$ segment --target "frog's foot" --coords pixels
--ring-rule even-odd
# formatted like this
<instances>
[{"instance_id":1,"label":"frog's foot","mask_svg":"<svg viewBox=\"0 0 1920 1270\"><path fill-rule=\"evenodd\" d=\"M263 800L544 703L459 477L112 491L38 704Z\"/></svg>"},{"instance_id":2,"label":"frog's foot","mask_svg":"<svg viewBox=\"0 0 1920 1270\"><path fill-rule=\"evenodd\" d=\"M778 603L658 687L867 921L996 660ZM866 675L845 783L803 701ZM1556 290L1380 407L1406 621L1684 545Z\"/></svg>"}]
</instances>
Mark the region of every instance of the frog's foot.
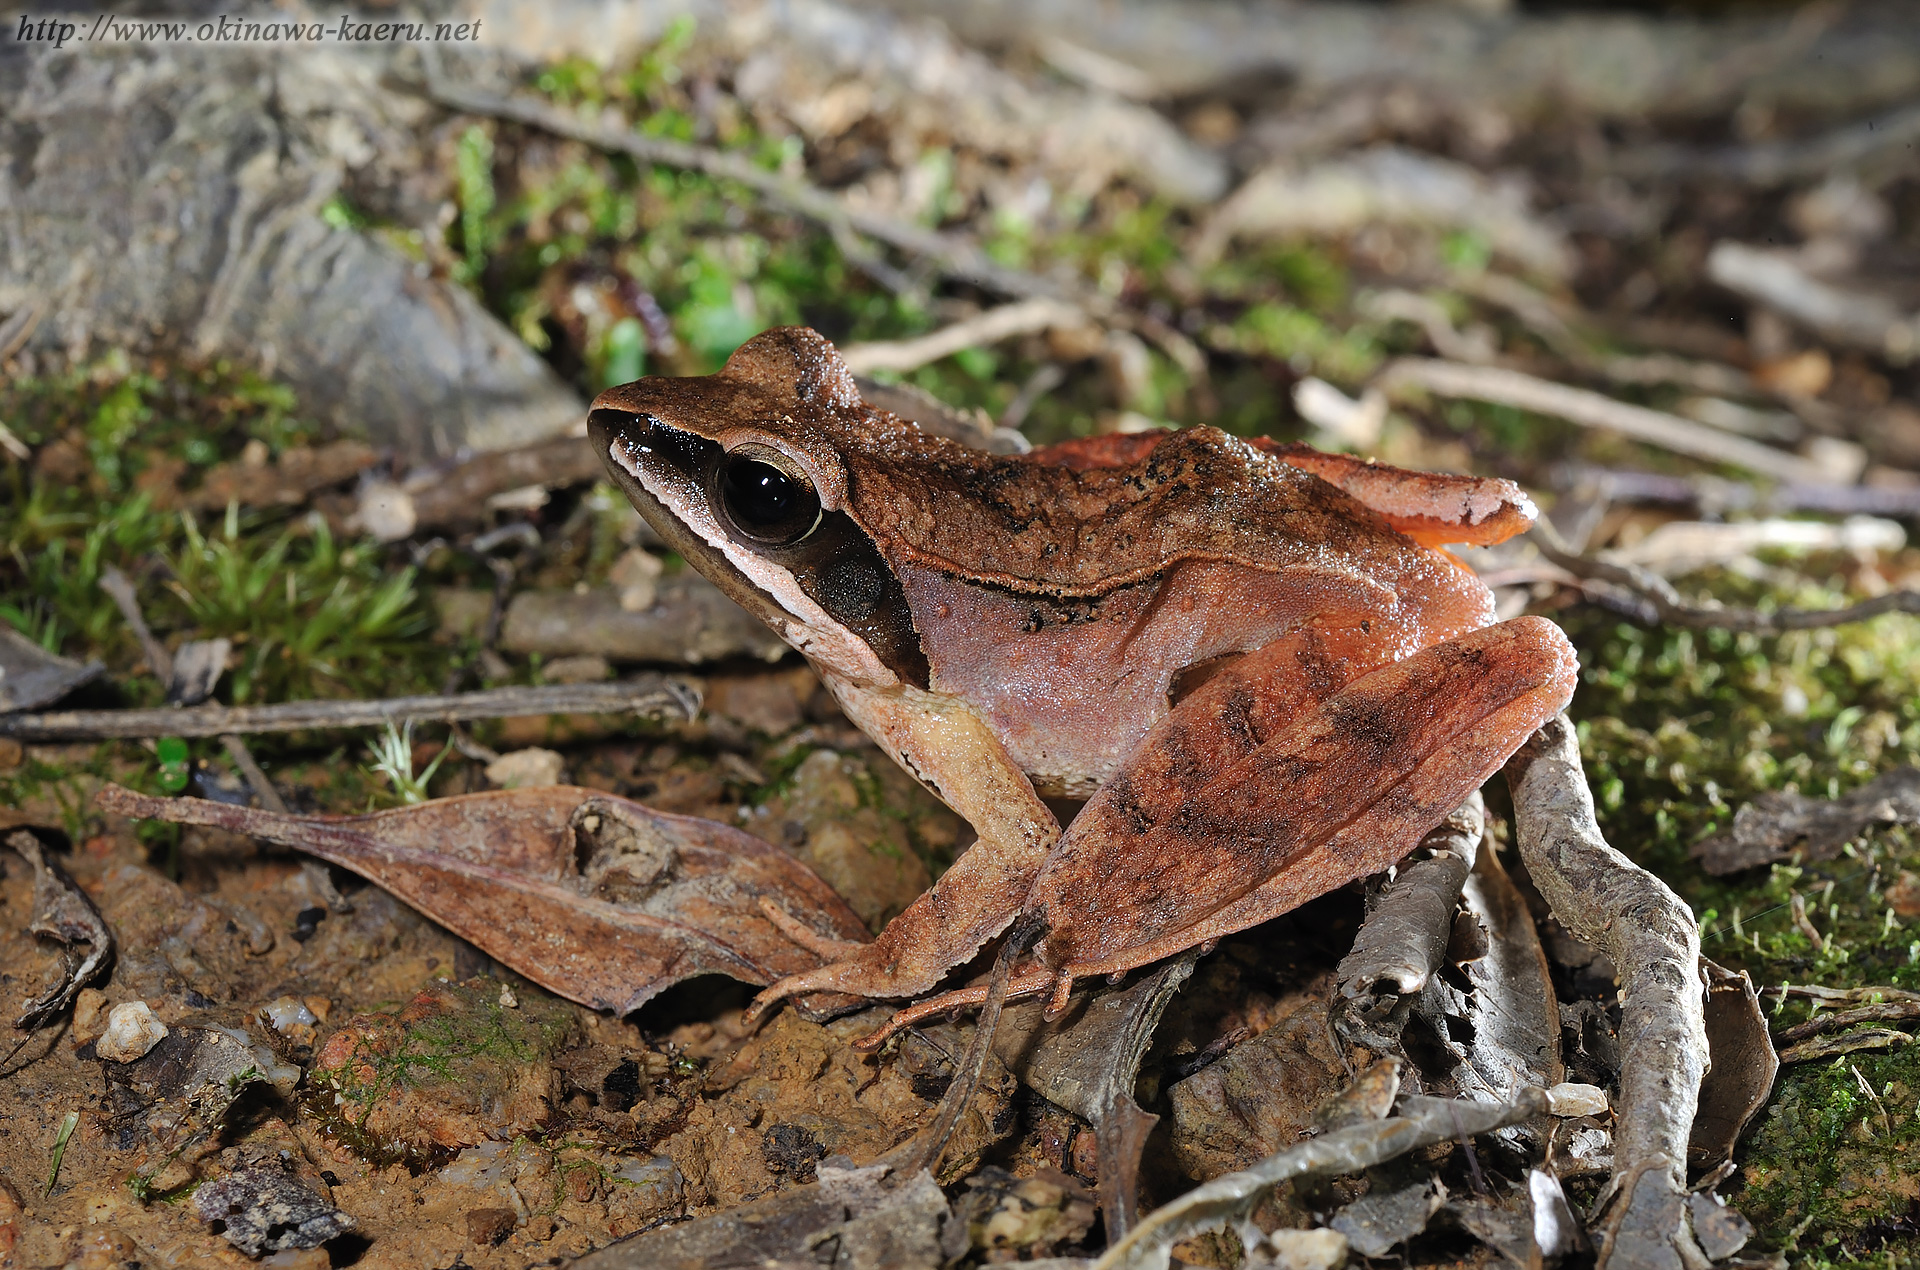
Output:
<instances>
[{"instance_id":1,"label":"frog's foot","mask_svg":"<svg viewBox=\"0 0 1920 1270\"><path fill-rule=\"evenodd\" d=\"M829 963L841 961L853 956L865 945L859 941L843 940L821 934L789 914L771 898L763 896L759 901L759 906L766 917L786 938Z\"/></svg>"},{"instance_id":2,"label":"frog's foot","mask_svg":"<svg viewBox=\"0 0 1920 1270\"><path fill-rule=\"evenodd\" d=\"M939 1015L983 1004L990 994L990 984L977 984L939 994L898 1010L877 1030L852 1042L852 1048L865 1052L875 1051L900 1032ZM1009 980L1007 999L1011 1001L1040 993L1056 982L1055 972L1043 966L1035 966L1013 973Z\"/></svg>"}]
</instances>

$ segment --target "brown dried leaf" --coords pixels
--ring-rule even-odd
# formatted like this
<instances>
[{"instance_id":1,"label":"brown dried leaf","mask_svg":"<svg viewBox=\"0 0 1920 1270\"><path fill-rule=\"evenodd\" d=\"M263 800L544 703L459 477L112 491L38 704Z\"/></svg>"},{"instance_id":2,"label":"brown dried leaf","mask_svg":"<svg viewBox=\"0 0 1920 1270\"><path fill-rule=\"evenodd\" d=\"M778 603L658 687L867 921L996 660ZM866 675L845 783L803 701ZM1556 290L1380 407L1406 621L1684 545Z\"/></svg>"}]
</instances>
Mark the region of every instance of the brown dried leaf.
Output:
<instances>
[{"instance_id":1,"label":"brown dried leaf","mask_svg":"<svg viewBox=\"0 0 1920 1270\"><path fill-rule=\"evenodd\" d=\"M1861 788L1837 800L1818 799L1791 792L1771 792L1738 809L1731 830L1702 840L1689 851L1710 874L1723 875L1785 859L1799 849L1810 862L1830 858L1873 823L1920 824L1920 768L1906 767L1885 774Z\"/></svg>"},{"instance_id":2,"label":"brown dried leaf","mask_svg":"<svg viewBox=\"0 0 1920 1270\"><path fill-rule=\"evenodd\" d=\"M1779 1064L1757 994L1746 972L1732 973L1703 958L1701 964L1707 978L1705 1020L1711 1064L1702 1084L1688 1149L1690 1167L1706 1171L1729 1159L1740 1134L1769 1097Z\"/></svg>"},{"instance_id":3,"label":"brown dried leaf","mask_svg":"<svg viewBox=\"0 0 1920 1270\"><path fill-rule=\"evenodd\" d=\"M1023 1003L1004 1014L993 1042L1000 1057L1031 1088L1055 1104L1083 1117L1093 1125L1098 1151L1099 1198L1109 1242L1117 1241L1131 1227L1136 1213L1139 1163L1146 1138L1160 1117L1143 1112L1133 1098L1138 1068L1168 1003L1192 974L1198 950L1188 950L1123 989L1098 989L1050 1025L1041 1021L1041 1001Z\"/></svg>"},{"instance_id":4,"label":"brown dried leaf","mask_svg":"<svg viewBox=\"0 0 1920 1270\"><path fill-rule=\"evenodd\" d=\"M629 800L578 787L554 786L468 795L355 817L293 816L187 798L154 798L110 784L97 797L102 808L119 814L218 827L304 850L372 880L503 963L563 997L600 1009L630 1012L670 985L701 974L720 973L757 985L813 967L819 959L779 932L759 907L763 898L830 940L863 941L866 928L836 894L789 854L733 828L697 818L658 813Z\"/></svg>"}]
</instances>

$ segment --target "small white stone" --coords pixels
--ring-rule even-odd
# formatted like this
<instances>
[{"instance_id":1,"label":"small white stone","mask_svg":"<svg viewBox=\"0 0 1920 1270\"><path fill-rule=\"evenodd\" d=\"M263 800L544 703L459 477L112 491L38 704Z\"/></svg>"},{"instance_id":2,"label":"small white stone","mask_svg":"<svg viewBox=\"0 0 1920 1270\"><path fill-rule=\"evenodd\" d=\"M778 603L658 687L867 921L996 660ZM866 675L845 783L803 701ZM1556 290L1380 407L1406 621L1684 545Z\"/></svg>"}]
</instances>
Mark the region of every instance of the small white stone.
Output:
<instances>
[{"instance_id":1,"label":"small white stone","mask_svg":"<svg viewBox=\"0 0 1920 1270\"><path fill-rule=\"evenodd\" d=\"M510 1009L516 1009L519 1005L517 998L509 985L502 983L497 1003L503 1008Z\"/></svg>"},{"instance_id":2,"label":"small white stone","mask_svg":"<svg viewBox=\"0 0 1920 1270\"><path fill-rule=\"evenodd\" d=\"M1572 1082L1564 1082L1547 1090L1550 1113L1558 1117L1569 1118L1604 1114L1610 1109L1606 1093L1595 1085Z\"/></svg>"},{"instance_id":3,"label":"small white stone","mask_svg":"<svg viewBox=\"0 0 1920 1270\"><path fill-rule=\"evenodd\" d=\"M361 493L355 517L360 527L379 541L388 542L403 539L411 535L417 523L417 512L410 494L399 486L390 482L373 482L364 487Z\"/></svg>"},{"instance_id":4,"label":"small white stone","mask_svg":"<svg viewBox=\"0 0 1920 1270\"><path fill-rule=\"evenodd\" d=\"M131 1062L143 1056L168 1035L168 1028L157 1019L144 1001L134 1001L116 1005L109 1011L105 1031L96 1046L96 1053L102 1058L119 1062Z\"/></svg>"},{"instance_id":5,"label":"small white stone","mask_svg":"<svg viewBox=\"0 0 1920 1270\"><path fill-rule=\"evenodd\" d=\"M1327 1228L1309 1229L1283 1229L1270 1232L1266 1239L1273 1265L1281 1270L1335 1270L1347 1262L1349 1250L1348 1238L1339 1231Z\"/></svg>"},{"instance_id":6,"label":"small white stone","mask_svg":"<svg viewBox=\"0 0 1920 1270\"><path fill-rule=\"evenodd\" d=\"M496 787L507 789L551 786L561 784L563 758L558 752L538 747L532 747L503 754L485 768L485 776Z\"/></svg>"}]
</instances>

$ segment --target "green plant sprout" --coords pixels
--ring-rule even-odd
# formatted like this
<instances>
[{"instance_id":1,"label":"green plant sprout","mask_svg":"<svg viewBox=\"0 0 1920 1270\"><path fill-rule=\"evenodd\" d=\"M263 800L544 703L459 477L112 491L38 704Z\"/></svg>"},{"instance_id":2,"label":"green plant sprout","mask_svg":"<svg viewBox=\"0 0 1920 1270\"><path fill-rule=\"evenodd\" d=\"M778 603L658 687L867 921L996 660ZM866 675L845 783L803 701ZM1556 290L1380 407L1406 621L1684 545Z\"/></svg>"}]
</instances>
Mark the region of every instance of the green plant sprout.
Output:
<instances>
[{"instance_id":1,"label":"green plant sprout","mask_svg":"<svg viewBox=\"0 0 1920 1270\"><path fill-rule=\"evenodd\" d=\"M409 805L425 802L429 797L427 786L450 750L444 748L417 776L412 770L413 724L410 719L398 731L389 719L384 725L384 732L371 746L374 759L371 771L387 778L402 801Z\"/></svg>"}]
</instances>

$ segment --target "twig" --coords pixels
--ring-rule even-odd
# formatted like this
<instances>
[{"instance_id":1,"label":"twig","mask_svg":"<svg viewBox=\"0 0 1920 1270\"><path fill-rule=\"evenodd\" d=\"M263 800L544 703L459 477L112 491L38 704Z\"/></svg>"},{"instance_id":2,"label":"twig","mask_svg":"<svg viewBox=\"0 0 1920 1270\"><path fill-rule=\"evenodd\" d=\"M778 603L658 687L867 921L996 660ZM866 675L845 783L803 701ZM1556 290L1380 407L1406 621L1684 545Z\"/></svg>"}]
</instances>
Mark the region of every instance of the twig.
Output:
<instances>
[{"instance_id":1,"label":"twig","mask_svg":"<svg viewBox=\"0 0 1920 1270\"><path fill-rule=\"evenodd\" d=\"M1837 1036L1822 1036L1789 1046L1779 1052L1779 1060L1782 1065L1823 1060L1863 1050L1889 1048L1910 1043L1915 1039L1911 1034L1890 1028L1866 1027Z\"/></svg>"},{"instance_id":2,"label":"twig","mask_svg":"<svg viewBox=\"0 0 1920 1270\"><path fill-rule=\"evenodd\" d=\"M511 98L478 91L430 73L425 94L439 104L468 113L509 120L601 149L623 153L640 161L695 171L747 186L769 200L838 232L849 229L931 261L944 274L1010 296L1064 298L1063 287L1038 275L1000 265L974 245L960 239L848 206L833 194L810 183L763 169L743 156L665 138L647 136L630 129L593 124L566 110L524 98ZM1102 308L1112 309L1112 303L1099 296Z\"/></svg>"},{"instance_id":3,"label":"twig","mask_svg":"<svg viewBox=\"0 0 1920 1270\"><path fill-rule=\"evenodd\" d=\"M1686 1224L1687 1151L1708 1055L1698 929L1691 911L1664 883L1607 844L1597 825L1573 727L1563 714L1548 723L1520 748L1506 769L1515 809L1518 849L1536 886L1570 933L1604 950L1621 973L1621 1068L1615 1158L1608 1198L1610 1210L1601 1227L1600 1270L1609 1266L1668 1265L1705 1265Z\"/></svg>"},{"instance_id":4,"label":"twig","mask_svg":"<svg viewBox=\"0 0 1920 1270\"><path fill-rule=\"evenodd\" d=\"M203 706L190 708L52 712L37 714L0 715L0 735L35 741L117 739L168 736L197 737L369 726L391 721L452 721L566 713L635 714L650 718L693 718L699 707L699 691L690 683L651 672L621 682L503 688L460 694L428 695L372 700L290 702L254 707Z\"/></svg>"},{"instance_id":5,"label":"twig","mask_svg":"<svg viewBox=\"0 0 1920 1270\"><path fill-rule=\"evenodd\" d=\"M262 806L277 813L288 814L289 808L252 754L242 737L235 733L225 733L219 738L230 757L259 798Z\"/></svg>"},{"instance_id":6,"label":"twig","mask_svg":"<svg viewBox=\"0 0 1920 1270\"><path fill-rule=\"evenodd\" d=\"M1884 1002L1849 1010L1820 1014L1809 1020L1776 1033L1773 1040L1780 1045L1790 1045L1818 1035L1850 1027L1860 1023L1909 1021L1920 1018L1920 1002L1908 1000Z\"/></svg>"},{"instance_id":7,"label":"twig","mask_svg":"<svg viewBox=\"0 0 1920 1270\"><path fill-rule=\"evenodd\" d=\"M1705 474L1681 476L1569 464L1556 473L1553 484L1562 491L1589 493L1612 502L1665 503L1697 507L1703 511L1781 514L1795 512L1902 517L1920 516L1920 488L1784 483L1764 491L1746 483Z\"/></svg>"},{"instance_id":8,"label":"twig","mask_svg":"<svg viewBox=\"0 0 1920 1270\"><path fill-rule=\"evenodd\" d=\"M0 449L4 449L8 454L21 463L31 461L32 451L4 422L0 422Z\"/></svg>"},{"instance_id":9,"label":"twig","mask_svg":"<svg viewBox=\"0 0 1920 1270\"><path fill-rule=\"evenodd\" d=\"M1087 314L1077 307L1049 297L1037 297L992 308L912 340L874 342L844 346L838 351L854 374L870 374L877 371L908 372L962 350L1056 327L1087 325Z\"/></svg>"},{"instance_id":10,"label":"twig","mask_svg":"<svg viewBox=\"0 0 1920 1270\"><path fill-rule=\"evenodd\" d=\"M1820 470L1797 456L1667 413L1631 404L1508 369L1404 357L1388 365L1375 384L1390 393L1397 389L1420 389L1443 396L1464 398L1519 408L1557 417L1577 425L1612 431L1678 453L1711 462L1733 464L1779 480L1821 484Z\"/></svg>"},{"instance_id":11,"label":"twig","mask_svg":"<svg viewBox=\"0 0 1920 1270\"><path fill-rule=\"evenodd\" d=\"M1784 631L1830 627L1866 620L1890 612L1920 613L1920 591L1900 589L1843 608L1814 610L1789 607L1768 611L1739 607L1703 607L1687 604L1670 582L1644 567L1611 563L1568 551L1545 521L1535 524L1536 545L1544 557L1577 578L1610 584L1607 590L1582 588L1593 598L1647 625L1663 624L1698 629L1721 629L1768 634Z\"/></svg>"},{"instance_id":12,"label":"twig","mask_svg":"<svg viewBox=\"0 0 1920 1270\"><path fill-rule=\"evenodd\" d=\"M1708 150L1667 144L1623 153L1613 166L1625 175L1699 181L1729 178L1765 188L1836 171L1855 170L1880 158L1909 151L1920 138L1920 105L1909 105L1861 122L1849 124L1811 138Z\"/></svg>"},{"instance_id":13,"label":"twig","mask_svg":"<svg viewBox=\"0 0 1920 1270\"><path fill-rule=\"evenodd\" d=\"M173 672L172 656L152 633L145 620L132 584L116 567L109 565L103 571L98 584L110 597L130 627L141 646L148 665L163 687L171 686Z\"/></svg>"},{"instance_id":14,"label":"twig","mask_svg":"<svg viewBox=\"0 0 1920 1270\"><path fill-rule=\"evenodd\" d=\"M1880 354L1896 365L1908 363L1920 349L1920 317L1903 310L1885 295L1836 285L1812 274L1794 252L1758 248L1725 239L1714 246L1707 258L1707 275L1714 282L1746 298L1776 310L1834 344Z\"/></svg>"},{"instance_id":15,"label":"twig","mask_svg":"<svg viewBox=\"0 0 1920 1270\"><path fill-rule=\"evenodd\" d=\"M1272 1155L1245 1170L1220 1176L1150 1213L1095 1263L1094 1270L1141 1270L1168 1265L1168 1252L1175 1244L1207 1230L1230 1224L1240 1227L1249 1247L1258 1233L1249 1219L1255 1207L1279 1185L1291 1179L1355 1173L1427 1146L1488 1132L1543 1114L1548 1109L1545 1090L1524 1088L1511 1104L1456 1101L1418 1097L1406 1098L1396 1116L1335 1130Z\"/></svg>"}]
</instances>

